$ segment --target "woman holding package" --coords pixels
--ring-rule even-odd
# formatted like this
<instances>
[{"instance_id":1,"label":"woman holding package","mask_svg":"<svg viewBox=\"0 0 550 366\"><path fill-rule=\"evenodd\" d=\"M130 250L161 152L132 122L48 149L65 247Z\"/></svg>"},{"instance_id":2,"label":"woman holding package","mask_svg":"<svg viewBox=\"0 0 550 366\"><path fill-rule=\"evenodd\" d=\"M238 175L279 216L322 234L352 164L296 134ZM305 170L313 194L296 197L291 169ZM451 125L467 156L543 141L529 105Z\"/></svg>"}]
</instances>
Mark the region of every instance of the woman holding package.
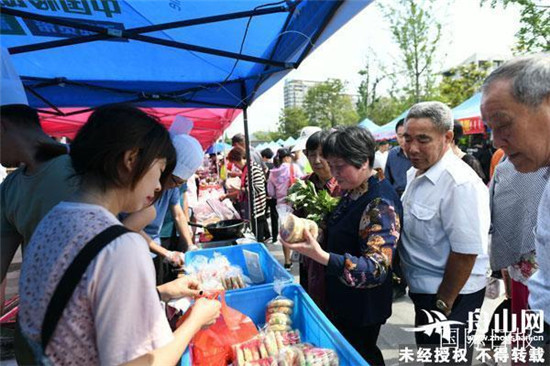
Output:
<instances>
[{"instance_id":1,"label":"woman holding package","mask_svg":"<svg viewBox=\"0 0 550 366\"><path fill-rule=\"evenodd\" d=\"M332 175L327 161L322 157L322 145L329 135L329 131L319 131L311 135L308 139L305 146L305 154L313 171L313 173L303 178L305 181L309 181L313 183L317 191L325 190L329 192L332 197L340 197L340 189L336 180ZM302 256L300 264L300 283L323 312L326 308L325 291L325 266L317 262L306 256ZM299 217L306 217L308 213L303 210L298 210L293 213ZM324 221L320 226L323 232L326 223ZM325 245L325 241L319 238L321 244Z\"/></svg>"},{"instance_id":2,"label":"woman holding package","mask_svg":"<svg viewBox=\"0 0 550 366\"><path fill-rule=\"evenodd\" d=\"M74 364L83 365L135 363L167 365L176 364L194 334L203 326L213 323L219 314L220 302L202 299L196 301L187 320L172 333L160 301L200 293L196 282L183 278L155 288L155 274L148 247L142 236L121 227L117 216L121 211L134 212L152 204L161 189L161 185L171 174L175 166L176 154L167 130L152 117L138 109L125 106L109 106L97 109L78 133L71 147L70 158L80 184L76 194L69 200L60 202L42 220L31 238L23 263L20 284L20 300L19 321L22 332L33 345L39 343L46 356L56 365ZM59 293L61 279L66 273L70 273L79 258L92 248L91 243L107 244L81 267L83 273L64 307L51 300L64 297ZM52 324L50 310L61 307L57 323Z\"/></svg>"},{"instance_id":3,"label":"woman holding package","mask_svg":"<svg viewBox=\"0 0 550 366\"><path fill-rule=\"evenodd\" d=\"M369 131L358 127L347 127L331 133L323 144L322 151L343 194L338 206L328 217L325 236L326 250L304 229L305 241L294 243L282 242L285 246L297 251L326 267L326 290L327 314L333 323L364 358L372 365L385 365L380 349L376 345L381 325L390 317L392 300L392 275L391 264L400 233L400 221L402 210L399 198L389 183L385 180L379 181L372 168L375 150L375 142Z\"/></svg>"}]
</instances>

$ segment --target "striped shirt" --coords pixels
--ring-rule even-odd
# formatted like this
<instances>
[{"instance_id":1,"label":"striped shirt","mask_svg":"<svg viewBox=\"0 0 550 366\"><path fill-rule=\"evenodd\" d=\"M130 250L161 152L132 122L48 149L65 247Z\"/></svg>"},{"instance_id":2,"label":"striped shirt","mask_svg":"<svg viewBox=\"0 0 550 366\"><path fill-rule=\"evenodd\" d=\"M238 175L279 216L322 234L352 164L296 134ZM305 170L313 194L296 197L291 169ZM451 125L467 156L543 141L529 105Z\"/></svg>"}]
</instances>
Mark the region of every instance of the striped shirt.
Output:
<instances>
[{"instance_id":1,"label":"striped shirt","mask_svg":"<svg viewBox=\"0 0 550 366\"><path fill-rule=\"evenodd\" d=\"M491 230L492 236L490 246L490 262L492 270L499 270L508 266L518 263L523 255L535 250L535 240L534 229L537 223L537 209L547 182L547 169L541 169L535 172L525 174L517 172L510 160L506 159L496 166L490 186L491 219L492 225Z\"/></svg>"},{"instance_id":2,"label":"striped shirt","mask_svg":"<svg viewBox=\"0 0 550 366\"><path fill-rule=\"evenodd\" d=\"M251 162L250 167L251 167L252 183L254 197L253 208L253 217L258 217L262 216L266 214L266 202L267 198L266 193L266 179L262 169L259 164L255 162ZM244 179L242 181L246 191L246 198L242 201L248 202L248 178L247 169L245 168L243 175Z\"/></svg>"}]
</instances>

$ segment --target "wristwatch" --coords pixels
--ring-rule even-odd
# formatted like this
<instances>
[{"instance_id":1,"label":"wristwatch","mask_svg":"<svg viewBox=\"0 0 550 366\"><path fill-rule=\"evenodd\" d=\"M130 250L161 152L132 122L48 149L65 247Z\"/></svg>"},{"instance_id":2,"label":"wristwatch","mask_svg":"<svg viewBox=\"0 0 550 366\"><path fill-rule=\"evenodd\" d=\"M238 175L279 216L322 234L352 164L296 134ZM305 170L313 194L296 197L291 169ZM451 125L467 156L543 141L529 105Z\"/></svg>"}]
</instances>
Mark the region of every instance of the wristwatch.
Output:
<instances>
[{"instance_id":1,"label":"wristwatch","mask_svg":"<svg viewBox=\"0 0 550 366\"><path fill-rule=\"evenodd\" d=\"M435 305L437 309L441 311L444 315L448 316L451 312L451 310L447 304L446 302L441 299L437 299Z\"/></svg>"}]
</instances>

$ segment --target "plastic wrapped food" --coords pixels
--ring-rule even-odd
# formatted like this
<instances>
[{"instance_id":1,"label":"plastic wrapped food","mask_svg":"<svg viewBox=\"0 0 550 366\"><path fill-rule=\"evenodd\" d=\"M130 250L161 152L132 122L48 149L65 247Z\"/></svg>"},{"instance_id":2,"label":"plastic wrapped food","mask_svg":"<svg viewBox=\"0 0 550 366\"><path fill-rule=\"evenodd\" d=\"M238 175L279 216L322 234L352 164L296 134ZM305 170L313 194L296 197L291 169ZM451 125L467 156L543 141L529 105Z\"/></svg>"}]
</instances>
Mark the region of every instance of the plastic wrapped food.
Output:
<instances>
[{"instance_id":1,"label":"plastic wrapped food","mask_svg":"<svg viewBox=\"0 0 550 366\"><path fill-rule=\"evenodd\" d=\"M291 325L292 321L289 315L282 313L279 312L275 313L268 313L266 317L267 323L267 324L272 325L280 324L283 325Z\"/></svg>"},{"instance_id":2,"label":"plastic wrapped food","mask_svg":"<svg viewBox=\"0 0 550 366\"><path fill-rule=\"evenodd\" d=\"M187 264L186 269L189 273L195 275L197 279L201 284L201 287L206 290L218 290L222 289L229 290L245 288L250 281L243 273L242 268L231 264L225 255L215 252L213 258L208 259L207 257L200 255L196 255L192 262Z\"/></svg>"},{"instance_id":3,"label":"plastic wrapped food","mask_svg":"<svg viewBox=\"0 0 550 366\"><path fill-rule=\"evenodd\" d=\"M287 331L291 330L292 321L290 315L292 315L294 303L293 301L283 296L279 295L267 304L266 313L266 328L276 332Z\"/></svg>"},{"instance_id":4,"label":"plastic wrapped food","mask_svg":"<svg viewBox=\"0 0 550 366\"><path fill-rule=\"evenodd\" d=\"M288 214L287 218L282 224L280 231L280 235L283 240L290 243L293 243L305 241L304 233L304 229L309 231L314 238L317 238L318 234L318 228L317 224L313 221L308 219L303 219L296 216L292 214Z\"/></svg>"},{"instance_id":5,"label":"plastic wrapped food","mask_svg":"<svg viewBox=\"0 0 550 366\"><path fill-rule=\"evenodd\" d=\"M283 296L277 296L276 298L272 300L267 304L267 308L282 307L288 307L292 308L294 306L294 302L291 300Z\"/></svg>"},{"instance_id":6,"label":"plastic wrapped food","mask_svg":"<svg viewBox=\"0 0 550 366\"><path fill-rule=\"evenodd\" d=\"M306 360L303 349L299 347L285 347L280 353L278 357L278 365L280 366L284 365L285 366L306 366Z\"/></svg>"},{"instance_id":7,"label":"plastic wrapped food","mask_svg":"<svg viewBox=\"0 0 550 366\"><path fill-rule=\"evenodd\" d=\"M339 360L337 355L335 351L329 349L317 348L307 348L303 350L305 359L308 366L339 366Z\"/></svg>"},{"instance_id":8,"label":"plastic wrapped food","mask_svg":"<svg viewBox=\"0 0 550 366\"><path fill-rule=\"evenodd\" d=\"M276 307L268 308L266 312L269 314L272 313L281 313L290 315L293 313L293 309L285 306L286 307Z\"/></svg>"}]
</instances>

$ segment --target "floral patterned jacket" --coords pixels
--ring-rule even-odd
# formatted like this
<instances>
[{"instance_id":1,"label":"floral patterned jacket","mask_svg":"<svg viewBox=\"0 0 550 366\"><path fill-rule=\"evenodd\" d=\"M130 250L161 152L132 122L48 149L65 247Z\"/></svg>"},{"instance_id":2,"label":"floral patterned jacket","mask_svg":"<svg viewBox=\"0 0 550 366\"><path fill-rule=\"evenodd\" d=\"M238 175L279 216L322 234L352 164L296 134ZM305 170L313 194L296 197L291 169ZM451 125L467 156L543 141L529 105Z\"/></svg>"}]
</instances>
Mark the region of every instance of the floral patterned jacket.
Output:
<instances>
[{"instance_id":1,"label":"floral patterned jacket","mask_svg":"<svg viewBox=\"0 0 550 366\"><path fill-rule=\"evenodd\" d=\"M385 282L391 267L394 251L396 250L401 228L400 216L396 211L391 200L384 197L376 197L368 203L363 211L358 229L359 245L358 255L353 255L349 253L341 254L330 253L329 271L337 274L341 282L347 286L360 289L376 287ZM371 179L354 191L346 192L342 198L342 201L333 215L338 216L340 210L344 211L368 191L368 182L376 184Z\"/></svg>"}]
</instances>

